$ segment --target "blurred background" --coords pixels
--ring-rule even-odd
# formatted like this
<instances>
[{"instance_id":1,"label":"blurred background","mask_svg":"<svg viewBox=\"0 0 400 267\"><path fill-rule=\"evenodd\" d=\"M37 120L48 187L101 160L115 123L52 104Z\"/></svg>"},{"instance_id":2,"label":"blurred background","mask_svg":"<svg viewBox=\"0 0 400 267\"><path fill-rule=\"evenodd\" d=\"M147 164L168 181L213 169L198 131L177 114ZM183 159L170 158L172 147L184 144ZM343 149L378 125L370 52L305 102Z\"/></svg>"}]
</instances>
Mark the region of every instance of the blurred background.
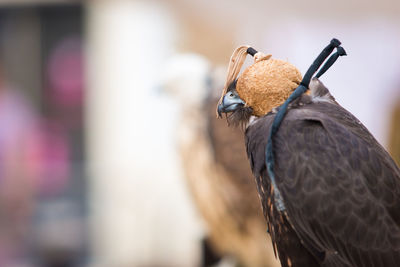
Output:
<instances>
[{"instance_id":1,"label":"blurred background","mask_svg":"<svg viewBox=\"0 0 400 267\"><path fill-rule=\"evenodd\" d=\"M184 115L180 106L191 98L201 97L201 84L211 84L218 94L222 88L226 65L233 50L239 45L247 44L274 57L290 61L304 73L322 48L334 37L340 39L349 56L342 57L322 79L339 102L362 121L383 146L400 162L400 16L400 2L396 0L364 1L359 0L317 1L273 1L251 0L244 1L178 0L163 1L143 0L95 0L89 1L49 0L0 0L0 266L116 266L205 266L203 241L209 230L185 180L186 173L178 147L179 140L178 125ZM183 86L185 93L182 98L172 98L165 89L167 85L173 88ZM183 55L196 60L178 61ZM235 266L229 261L219 265ZM196 126L198 121L192 119L191 124Z\"/></svg>"}]
</instances>

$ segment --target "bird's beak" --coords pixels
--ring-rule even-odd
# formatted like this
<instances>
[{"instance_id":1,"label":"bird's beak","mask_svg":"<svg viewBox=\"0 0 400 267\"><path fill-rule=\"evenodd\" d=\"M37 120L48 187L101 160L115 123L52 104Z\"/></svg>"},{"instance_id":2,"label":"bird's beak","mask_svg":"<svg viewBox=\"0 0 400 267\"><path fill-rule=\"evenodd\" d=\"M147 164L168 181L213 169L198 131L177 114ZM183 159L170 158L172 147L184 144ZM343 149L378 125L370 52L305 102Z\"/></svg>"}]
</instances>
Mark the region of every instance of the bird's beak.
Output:
<instances>
[{"instance_id":1,"label":"bird's beak","mask_svg":"<svg viewBox=\"0 0 400 267\"><path fill-rule=\"evenodd\" d=\"M217 113L218 111L218 116L221 117L222 113L227 113L232 112L239 108L245 105L245 103L237 94L230 92L224 95L224 96L221 103L218 106Z\"/></svg>"}]
</instances>

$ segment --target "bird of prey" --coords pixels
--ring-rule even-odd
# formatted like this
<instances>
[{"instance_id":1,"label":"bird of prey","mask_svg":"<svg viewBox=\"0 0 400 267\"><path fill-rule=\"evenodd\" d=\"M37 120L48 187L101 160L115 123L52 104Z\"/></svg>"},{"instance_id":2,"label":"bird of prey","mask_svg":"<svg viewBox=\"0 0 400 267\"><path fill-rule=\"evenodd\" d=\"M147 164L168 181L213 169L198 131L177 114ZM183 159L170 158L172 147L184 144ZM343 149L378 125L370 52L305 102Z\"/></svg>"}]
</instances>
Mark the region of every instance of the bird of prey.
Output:
<instances>
[{"instance_id":1,"label":"bird of prey","mask_svg":"<svg viewBox=\"0 0 400 267\"><path fill-rule=\"evenodd\" d=\"M245 72L230 84L218 106L219 113L227 113L229 122L246 125L245 134L247 153L256 182L264 213L274 247L278 253L281 264L286 267L339 266L351 267L366 266L376 267L399 266L400 262L400 170L387 152L357 118L338 104L329 91L318 78L313 78L309 87L311 94L302 94L288 105L279 127L270 140L271 128L277 118L285 100L271 97L252 105L248 102L255 100L240 91L242 85L259 74L243 76ZM274 163L272 173L270 171L267 145L272 140ZM264 88L275 76L264 76L263 75ZM257 110L265 110L265 114L255 114ZM303 85L296 81L297 85Z\"/></svg>"},{"instance_id":2,"label":"bird of prey","mask_svg":"<svg viewBox=\"0 0 400 267\"><path fill-rule=\"evenodd\" d=\"M219 97L218 82L222 86L225 73L225 68L223 74L213 69L207 59L195 54L182 54L174 57L166 65L162 83L163 90L174 97L180 109L176 134L176 140L186 183L196 207L205 224L209 242L211 247L218 255L232 257L241 266L255 267L268 266L279 266L279 262L275 259L271 243L268 239L267 228L259 202L256 186L246 156L243 134L240 129L231 128L221 123L215 116L215 103Z\"/></svg>"}]
</instances>

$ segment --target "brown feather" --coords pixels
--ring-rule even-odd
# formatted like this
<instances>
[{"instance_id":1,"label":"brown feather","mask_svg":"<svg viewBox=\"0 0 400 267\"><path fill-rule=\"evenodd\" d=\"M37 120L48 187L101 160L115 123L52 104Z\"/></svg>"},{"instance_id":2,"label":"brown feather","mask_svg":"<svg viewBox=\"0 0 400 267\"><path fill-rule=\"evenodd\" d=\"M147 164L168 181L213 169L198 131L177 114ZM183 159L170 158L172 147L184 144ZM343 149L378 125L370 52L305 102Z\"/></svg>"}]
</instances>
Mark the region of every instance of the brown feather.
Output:
<instances>
[{"instance_id":1,"label":"brown feather","mask_svg":"<svg viewBox=\"0 0 400 267\"><path fill-rule=\"evenodd\" d=\"M400 260L400 187L400 171L389 155L362 124L351 114L338 105L330 102L309 102L309 98L305 98L308 102L297 102L288 112L274 140L276 181L286 206L285 214L282 221L280 213L266 205L270 196L261 193L264 212L274 229L280 229L281 234L275 232L274 238L282 265L290 259L291 266L396 266ZM270 114L257 120L246 130L247 150L253 172L260 179L256 179L260 192L270 192L270 183L265 166L265 148L270 127L275 114Z\"/></svg>"}]
</instances>

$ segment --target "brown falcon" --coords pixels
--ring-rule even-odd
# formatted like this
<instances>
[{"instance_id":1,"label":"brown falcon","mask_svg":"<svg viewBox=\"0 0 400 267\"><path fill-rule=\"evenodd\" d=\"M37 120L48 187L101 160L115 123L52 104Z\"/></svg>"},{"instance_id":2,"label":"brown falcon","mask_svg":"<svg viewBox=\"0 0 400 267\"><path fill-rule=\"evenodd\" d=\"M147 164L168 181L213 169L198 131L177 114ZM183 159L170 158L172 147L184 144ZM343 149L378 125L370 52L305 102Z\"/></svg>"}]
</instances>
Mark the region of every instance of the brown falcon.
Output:
<instances>
[{"instance_id":1,"label":"brown falcon","mask_svg":"<svg viewBox=\"0 0 400 267\"><path fill-rule=\"evenodd\" d=\"M338 104L325 86L315 77L310 83L302 81L297 70L290 63L281 61L258 55L258 59L236 79L237 73L231 76L218 106L219 113L228 113L228 121L245 125L246 129L245 134L247 153L252 171L256 181L265 217L268 223L273 244L277 251L282 266L294 267L301 266L399 266L400 260L400 170L387 152L357 118ZM300 87L311 90L310 94L303 94L305 90L289 101L285 102L289 95ZM280 122L276 128L276 121Z\"/></svg>"}]
</instances>

